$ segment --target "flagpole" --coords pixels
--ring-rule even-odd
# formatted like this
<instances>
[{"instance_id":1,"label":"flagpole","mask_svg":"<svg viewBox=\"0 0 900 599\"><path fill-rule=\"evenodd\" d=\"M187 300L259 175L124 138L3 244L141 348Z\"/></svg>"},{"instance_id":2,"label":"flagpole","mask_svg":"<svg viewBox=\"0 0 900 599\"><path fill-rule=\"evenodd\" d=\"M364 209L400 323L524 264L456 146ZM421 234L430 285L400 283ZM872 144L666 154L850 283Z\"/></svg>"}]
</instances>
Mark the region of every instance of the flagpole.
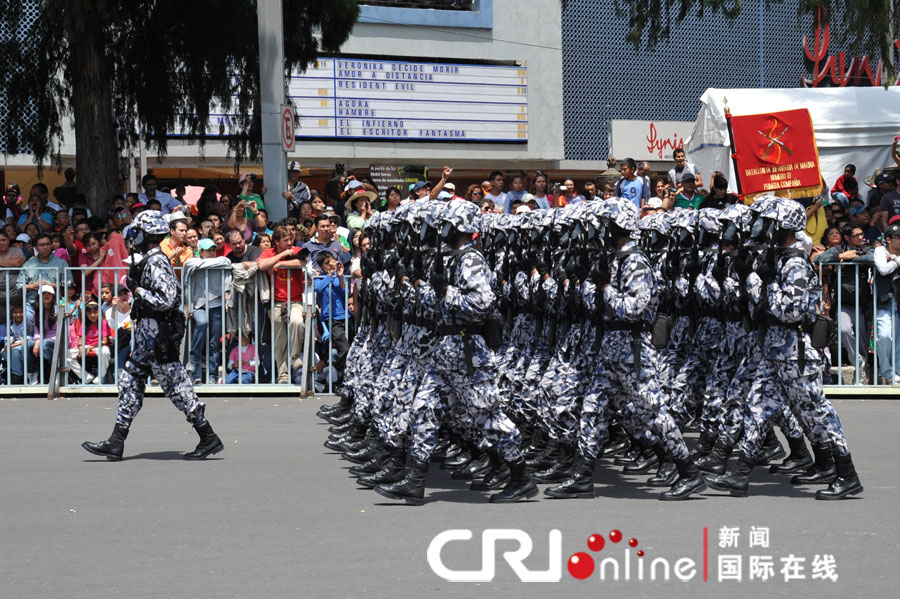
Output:
<instances>
[{"instance_id":1,"label":"flagpole","mask_svg":"<svg viewBox=\"0 0 900 599\"><path fill-rule=\"evenodd\" d=\"M735 141L732 126L730 109L727 102L727 98L723 97L724 103L724 110L729 137L730 149L730 155L735 174L738 195L743 197L740 175L736 158L736 152Z\"/></svg>"}]
</instances>

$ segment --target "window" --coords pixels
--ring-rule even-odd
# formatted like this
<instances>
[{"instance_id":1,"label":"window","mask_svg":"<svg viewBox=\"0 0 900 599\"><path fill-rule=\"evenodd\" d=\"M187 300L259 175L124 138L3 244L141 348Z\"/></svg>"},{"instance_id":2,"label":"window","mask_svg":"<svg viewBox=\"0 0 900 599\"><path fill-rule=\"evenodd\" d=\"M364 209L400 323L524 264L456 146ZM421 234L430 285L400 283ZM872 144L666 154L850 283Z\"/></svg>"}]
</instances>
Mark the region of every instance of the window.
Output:
<instances>
[{"instance_id":1,"label":"window","mask_svg":"<svg viewBox=\"0 0 900 599\"><path fill-rule=\"evenodd\" d=\"M362 0L361 4L376 6L383 6L405 8L409 8L451 10L473 10L475 4L475 0Z\"/></svg>"}]
</instances>

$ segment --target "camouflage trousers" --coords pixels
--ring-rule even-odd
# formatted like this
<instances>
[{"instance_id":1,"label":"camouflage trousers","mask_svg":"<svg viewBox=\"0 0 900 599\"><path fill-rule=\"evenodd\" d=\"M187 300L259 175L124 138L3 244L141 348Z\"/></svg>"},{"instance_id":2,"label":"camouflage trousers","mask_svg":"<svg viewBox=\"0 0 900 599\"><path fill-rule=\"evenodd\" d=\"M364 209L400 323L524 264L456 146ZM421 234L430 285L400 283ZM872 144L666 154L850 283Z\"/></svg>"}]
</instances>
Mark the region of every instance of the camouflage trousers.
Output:
<instances>
[{"instance_id":1,"label":"camouflage trousers","mask_svg":"<svg viewBox=\"0 0 900 599\"><path fill-rule=\"evenodd\" d=\"M345 362L344 377L343 386L347 391L352 393L355 388L360 359L364 352L364 347L370 333L370 329L369 325L364 325L359 327L352 343L349 349Z\"/></svg>"},{"instance_id":2,"label":"camouflage trousers","mask_svg":"<svg viewBox=\"0 0 900 599\"><path fill-rule=\"evenodd\" d=\"M181 362L162 364L156 363L155 348L155 341L159 334L159 326L155 319L145 318L138 321L134 331L134 345L130 356L120 374L118 383L119 401L116 422L128 428L142 407L147 377L152 375L157 378L163 391L177 409L184 413L188 422L195 426L205 422L205 404L199 400L189 376Z\"/></svg>"},{"instance_id":3,"label":"camouflage trousers","mask_svg":"<svg viewBox=\"0 0 900 599\"><path fill-rule=\"evenodd\" d=\"M711 317L701 317L693 341L688 347L682 363L672 383L669 410L680 426L690 421L695 413L698 401L702 399L708 377L714 370L716 357L719 353L724 334L724 327L722 321Z\"/></svg>"},{"instance_id":4,"label":"camouflage trousers","mask_svg":"<svg viewBox=\"0 0 900 599\"><path fill-rule=\"evenodd\" d=\"M391 418L397 398L397 384L403 376L412 357L413 345L414 340L411 333L412 325L403 324L400 339L390 345L384 361L377 375L373 387L374 392L371 403L371 409L372 423L375 427L376 431L382 439L387 439L390 434L392 426Z\"/></svg>"},{"instance_id":5,"label":"camouflage trousers","mask_svg":"<svg viewBox=\"0 0 900 599\"><path fill-rule=\"evenodd\" d=\"M623 424L633 433L661 444L669 457L673 459L685 459L688 455L688 450L681 433L665 404L657 369L656 351L650 343L649 333L642 333L640 346L641 358L640 373L635 370L632 332L627 331L608 331L603 336L598 364L595 368L583 400L578 441L579 451L587 460L598 459L602 447L608 439L608 411L615 407L623 413Z\"/></svg>"},{"instance_id":6,"label":"camouflage trousers","mask_svg":"<svg viewBox=\"0 0 900 599\"><path fill-rule=\"evenodd\" d=\"M387 426L382 438L392 447L399 448L408 446L415 420L414 402L419 386L427 373L428 365L434 350L435 340L433 332L421 327L412 325L409 330L412 354L407 361L404 370L398 379L388 383L391 387L391 395L393 399L386 420Z\"/></svg>"},{"instance_id":7,"label":"camouflage trousers","mask_svg":"<svg viewBox=\"0 0 900 599\"><path fill-rule=\"evenodd\" d=\"M383 323L380 323L365 346L357 366L356 383L354 389L353 415L358 422L367 424L371 421L373 404L377 394L375 382L384 363L385 357L391 346L391 339Z\"/></svg>"},{"instance_id":8,"label":"camouflage trousers","mask_svg":"<svg viewBox=\"0 0 900 599\"><path fill-rule=\"evenodd\" d=\"M744 435L740 443L741 452L754 459L759 453L764 440L772 424L773 417L786 404L797 418L813 445L822 446L830 444L839 455L848 455L849 451L840 420L831 403L825 396L822 386L821 361L819 352L807 346L805 367L801 370L798 360L794 357L769 351L765 352L756 372L756 377L751 386L748 401L748 408L744 418Z\"/></svg>"},{"instance_id":9,"label":"camouflage trousers","mask_svg":"<svg viewBox=\"0 0 900 599\"><path fill-rule=\"evenodd\" d=\"M583 396L589 382L593 363L591 359L593 354L594 328L589 322L573 325L547 369L536 390L541 394L538 403L538 424L548 433L550 437L571 445L576 445Z\"/></svg>"},{"instance_id":10,"label":"camouflage trousers","mask_svg":"<svg viewBox=\"0 0 900 599\"><path fill-rule=\"evenodd\" d=\"M521 457L519 431L513 422L502 410L495 381L496 377L493 355L480 335L470 335L473 376L467 373L466 359L463 337L459 335L447 335L438 338L433 358L412 402L414 423L412 432L411 453L415 459L429 460L438 442L438 432L445 418L454 417L460 434L480 445L496 447L505 461L515 461Z\"/></svg>"}]
</instances>

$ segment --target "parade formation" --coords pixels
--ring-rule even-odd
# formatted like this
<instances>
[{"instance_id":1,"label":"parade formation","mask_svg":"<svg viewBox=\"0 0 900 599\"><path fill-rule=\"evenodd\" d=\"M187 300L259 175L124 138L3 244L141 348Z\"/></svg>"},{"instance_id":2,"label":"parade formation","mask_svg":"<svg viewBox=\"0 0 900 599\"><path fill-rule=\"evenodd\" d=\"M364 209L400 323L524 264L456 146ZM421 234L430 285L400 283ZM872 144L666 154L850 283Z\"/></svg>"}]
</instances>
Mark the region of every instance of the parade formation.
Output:
<instances>
[{"instance_id":1,"label":"parade formation","mask_svg":"<svg viewBox=\"0 0 900 599\"><path fill-rule=\"evenodd\" d=\"M766 466L773 475L791 475L791 483L827 485L815 493L816 499L840 499L862 492L838 414L823 393L821 371L833 325L817 311L818 277L810 262L804 207L794 201L766 195L751 205L652 213L641 218L635 204L623 198L595 200L514 215L482 214L476 204L462 200L408 202L365 223L372 249L363 258L359 329L350 350L340 403L322 408L318 414L333 425L325 446L356 465L349 470L359 485L410 505L422 505L430 462L440 460L454 479L471 480L472 491L494 491L492 503L518 502L540 494L536 483L550 483L543 495L558 499L595 497L594 474L600 457L608 457L628 475L656 471L645 484L669 488L658 495L662 501L684 500L709 488L743 498L750 493L748 481L753 467ZM699 441L690 449L682 433L699 430ZM772 429L776 424L788 440L789 456Z\"/></svg>"}]
</instances>

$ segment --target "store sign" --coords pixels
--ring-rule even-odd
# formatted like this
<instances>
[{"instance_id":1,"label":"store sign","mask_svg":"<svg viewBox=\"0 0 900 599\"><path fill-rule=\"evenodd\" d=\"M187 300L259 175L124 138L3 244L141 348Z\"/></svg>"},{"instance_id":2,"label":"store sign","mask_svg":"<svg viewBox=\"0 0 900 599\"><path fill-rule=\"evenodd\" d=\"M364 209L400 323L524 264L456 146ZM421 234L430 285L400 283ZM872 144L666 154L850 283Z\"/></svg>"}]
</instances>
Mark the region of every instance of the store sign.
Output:
<instances>
[{"instance_id":1,"label":"store sign","mask_svg":"<svg viewBox=\"0 0 900 599\"><path fill-rule=\"evenodd\" d=\"M867 57L851 57L848 62L846 52L841 51L832 56L828 54L831 37L829 24L822 24L822 13L820 8L816 19L815 38L811 45L806 35L802 38L806 64L812 72L812 77L802 77L802 85L808 88L832 86L843 87L881 86L885 69L880 59L874 71ZM900 49L900 39L891 42L895 49ZM896 85L900 85L899 79Z\"/></svg>"},{"instance_id":2,"label":"store sign","mask_svg":"<svg viewBox=\"0 0 900 599\"><path fill-rule=\"evenodd\" d=\"M414 184L418 181L427 179L427 166L412 166L374 165L370 165L370 171L369 175L373 182L378 188L380 197L385 200L388 187L398 187L401 191L401 197L405 198L410 184Z\"/></svg>"},{"instance_id":3,"label":"store sign","mask_svg":"<svg viewBox=\"0 0 900 599\"><path fill-rule=\"evenodd\" d=\"M821 177L818 152L811 118L807 108L765 114L734 116L730 118L735 148L734 157L742 191L746 195L761 193L772 193L789 197L806 197L816 195L821 192Z\"/></svg>"},{"instance_id":4,"label":"store sign","mask_svg":"<svg viewBox=\"0 0 900 599\"><path fill-rule=\"evenodd\" d=\"M320 59L304 73L291 78L289 92L298 113L297 138L382 140L387 141L528 142L527 68L523 66L503 66L395 61L343 57Z\"/></svg>"},{"instance_id":5,"label":"store sign","mask_svg":"<svg viewBox=\"0 0 900 599\"><path fill-rule=\"evenodd\" d=\"M612 155L621 160L629 157L639 161L647 160L656 161L665 161L672 160L673 149L684 147L684 140L689 137L694 127L694 122L674 121L648 121L626 120L611 120L612 146Z\"/></svg>"}]
</instances>

